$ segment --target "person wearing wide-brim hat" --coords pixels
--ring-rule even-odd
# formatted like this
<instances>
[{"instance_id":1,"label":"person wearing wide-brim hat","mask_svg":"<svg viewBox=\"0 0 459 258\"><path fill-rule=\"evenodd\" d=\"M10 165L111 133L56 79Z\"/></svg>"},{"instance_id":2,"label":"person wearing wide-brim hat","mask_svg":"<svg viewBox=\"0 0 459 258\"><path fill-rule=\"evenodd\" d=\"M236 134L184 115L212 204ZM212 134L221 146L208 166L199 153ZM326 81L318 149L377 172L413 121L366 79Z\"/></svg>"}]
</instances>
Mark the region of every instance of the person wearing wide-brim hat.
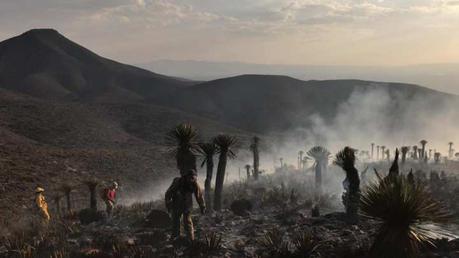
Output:
<instances>
[{"instance_id":1,"label":"person wearing wide-brim hat","mask_svg":"<svg viewBox=\"0 0 459 258\"><path fill-rule=\"evenodd\" d=\"M47 203L44 195L45 189L41 187L37 187L35 190L35 199L36 205L39 211L41 217L45 223L48 223L50 219L50 217L48 209L48 205Z\"/></svg>"}]
</instances>

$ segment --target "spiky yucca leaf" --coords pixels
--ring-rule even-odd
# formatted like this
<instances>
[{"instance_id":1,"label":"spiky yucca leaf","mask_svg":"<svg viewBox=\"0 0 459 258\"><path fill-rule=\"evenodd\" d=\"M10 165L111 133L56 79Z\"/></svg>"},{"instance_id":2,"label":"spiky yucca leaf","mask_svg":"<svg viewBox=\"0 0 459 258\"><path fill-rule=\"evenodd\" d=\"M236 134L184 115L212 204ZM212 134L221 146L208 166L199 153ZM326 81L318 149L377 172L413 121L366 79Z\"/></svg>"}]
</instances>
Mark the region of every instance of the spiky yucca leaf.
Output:
<instances>
[{"instance_id":1,"label":"spiky yucca leaf","mask_svg":"<svg viewBox=\"0 0 459 258\"><path fill-rule=\"evenodd\" d=\"M204 239L205 243L206 251L208 253L219 250L222 248L222 237L221 235L214 232L212 232L210 233L205 235Z\"/></svg>"},{"instance_id":2,"label":"spiky yucca leaf","mask_svg":"<svg viewBox=\"0 0 459 258\"><path fill-rule=\"evenodd\" d=\"M202 157L204 157L201 166L202 167L204 166L208 159L212 159L213 157L217 152L217 146L212 142L208 143L200 143L198 144L199 148L197 150Z\"/></svg>"},{"instance_id":3,"label":"spiky yucca leaf","mask_svg":"<svg viewBox=\"0 0 459 258\"><path fill-rule=\"evenodd\" d=\"M223 152L227 152L229 158L233 158L236 156L232 149L238 142L237 138L234 136L227 135L223 134L219 134L221 135L216 136L213 141L216 146L218 147L218 151L219 153Z\"/></svg>"},{"instance_id":4,"label":"spiky yucca leaf","mask_svg":"<svg viewBox=\"0 0 459 258\"><path fill-rule=\"evenodd\" d=\"M353 167L355 163L356 159L355 154L356 150L349 147L345 147L345 148L337 153L333 162L336 165L342 168L343 169L351 167Z\"/></svg>"},{"instance_id":5,"label":"spiky yucca leaf","mask_svg":"<svg viewBox=\"0 0 459 258\"><path fill-rule=\"evenodd\" d=\"M197 145L197 140L198 134L196 129L192 125L188 124L180 124L166 134L166 139L169 144L174 147L173 151L176 153L181 151L188 150L195 150Z\"/></svg>"},{"instance_id":6,"label":"spiky yucca leaf","mask_svg":"<svg viewBox=\"0 0 459 258\"><path fill-rule=\"evenodd\" d=\"M316 252L316 250L319 246L319 245L313 238L311 232L306 231L304 232L297 232L294 236L292 240L293 245L295 248L295 252L297 255L297 257L309 257Z\"/></svg>"},{"instance_id":7,"label":"spiky yucca leaf","mask_svg":"<svg viewBox=\"0 0 459 258\"><path fill-rule=\"evenodd\" d=\"M67 194L73 191L74 190L74 186L68 183L63 183L65 184L61 185L60 190L65 194Z\"/></svg>"},{"instance_id":8,"label":"spiky yucca leaf","mask_svg":"<svg viewBox=\"0 0 459 258\"><path fill-rule=\"evenodd\" d=\"M321 146L316 146L312 148L311 148L306 154L316 160L321 160L329 158L330 154L331 154L327 149Z\"/></svg>"},{"instance_id":9,"label":"spiky yucca leaf","mask_svg":"<svg viewBox=\"0 0 459 258\"><path fill-rule=\"evenodd\" d=\"M96 179L87 179L89 180L85 180L83 183L90 189L97 187L99 185L99 181Z\"/></svg>"},{"instance_id":10,"label":"spiky yucca leaf","mask_svg":"<svg viewBox=\"0 0 459 258\"><path fill-rule=\"evenodd\" d=\"M383 180L378 183L374 183L369 185L361 198L361 210L364 215L379 220L381 224L377 235L371 250L373 257L416 257L421 246L425 244L432 244L432 240L437 237L440 232L425 229L425 223L445 222L450 218L449 213L436 201L432 197L421 184L410 184L402 175L389 180Z\"/></svg>"},{"instance_id":11,"label":"spiky yucca leaf","mask_svg":"<svg viewBox=\"0 0 459 258\"><path fill-rule=\"evenodd\" d=\"M260 243L268 252L272 257L290 257L291 255L290 248L290 244L288 241L284 241L283 233L282 233L279 229L275 228L271 230L265 233L265 234L260 242Z\"/></svg>"}]
</instances>

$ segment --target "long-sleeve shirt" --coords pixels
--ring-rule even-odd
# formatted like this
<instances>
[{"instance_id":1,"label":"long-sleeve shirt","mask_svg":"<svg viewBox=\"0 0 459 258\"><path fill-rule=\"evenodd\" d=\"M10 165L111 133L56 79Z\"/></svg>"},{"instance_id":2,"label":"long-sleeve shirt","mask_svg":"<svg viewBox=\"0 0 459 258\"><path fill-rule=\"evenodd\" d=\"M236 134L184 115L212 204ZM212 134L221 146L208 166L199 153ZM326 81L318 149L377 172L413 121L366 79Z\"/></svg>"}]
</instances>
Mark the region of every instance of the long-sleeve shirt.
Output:
<instances>
[{"instance_id":1,"label":"long-sleeve shirt","mask_svg":"<svg viewBox=\"0 0 459 258\"><path fill-rule=\"evenodd\" d=\"M43 194L39 193L41 194L37 194L36 199L35 199L37 207L42 210L48 208L48 205Z\"/></svg>"},{"instance_id":2,"label":"long-sleeve shirt","mask_svg":"<svg viewBox=\"0 0 459 258\"><path fill-rule=\"evenodd\" d=\"M197 182L190 183L186 182L184 178L175 178L170 186L166 192L165 196L165 200L167 208L177 210L183 212L190 212L193 207L193 194L195 197L197 202L201 209L205 208L205 205L202 190Z\"/></svg>"},{"instance_id":3,"label":"long-sleeve shirt","mask_svg":"<svg viewBox=\"0 0 459 258\"><path fill-rule=\"evenodd\" d=\"M49 221L50 220L50 216L48 210L48 205L43 194L40 193L39 195L38 193L35 199L36 204L38 208L42 214L42 215L45 219Z\"/></svg>"}]
</instances>

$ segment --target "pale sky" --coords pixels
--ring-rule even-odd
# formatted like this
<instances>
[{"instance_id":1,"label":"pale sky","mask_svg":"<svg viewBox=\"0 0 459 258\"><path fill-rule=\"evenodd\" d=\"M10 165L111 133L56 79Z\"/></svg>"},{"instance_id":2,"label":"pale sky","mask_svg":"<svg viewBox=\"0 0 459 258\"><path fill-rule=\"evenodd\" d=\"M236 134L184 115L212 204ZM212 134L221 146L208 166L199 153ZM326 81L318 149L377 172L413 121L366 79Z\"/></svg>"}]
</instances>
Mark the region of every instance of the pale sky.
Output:
<instances>
[{"instance_id":1,"label":"pale sky","mask_svg":"<svg viewBox=\"0 0 459 258\"><path fill-rule=\"evenodd\" d=\"M52 27L71 39L104 56L128 63L142 63L157 59L165 59L221 61L236 61L267 64L376 65L395 65L429 63L459 63L459 0L228 0L0 0L0 40L6 39L32 28Z\"/></svg>"}]
</instances>

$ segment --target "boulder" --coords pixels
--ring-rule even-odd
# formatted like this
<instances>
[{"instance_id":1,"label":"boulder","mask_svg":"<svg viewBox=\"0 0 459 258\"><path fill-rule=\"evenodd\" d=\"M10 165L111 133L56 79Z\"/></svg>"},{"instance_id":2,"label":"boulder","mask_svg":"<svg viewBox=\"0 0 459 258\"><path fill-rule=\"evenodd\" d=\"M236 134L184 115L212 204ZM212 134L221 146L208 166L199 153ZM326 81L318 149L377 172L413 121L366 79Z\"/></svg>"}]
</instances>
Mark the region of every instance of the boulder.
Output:
<instances>
[{"instance_id":1,"label":"boulder","mask_svg":"<svg viewBox=\"0 0 459 258\"><path fill-rule=\"evenodd\" d=\"M94 222L102 220L104 217L104 216L103 212L88 208L82 210L78 213L78 217L81 223L81 224L86 225L91 223Z\"/></svg>"},{"instance_id":2,"label":"boulder","mask_svg":"<svg viewBox=\"0 0 459 258\"><path fill-rule=\"evenodd\" d=\"M152 210L148 215L145 220L145 224L143 224L147 227L154 228L169 228L172 226L172 222L170 217L168 213L164 211L160 210Z\"/></svg>"},{"instance_id":3,"label":"boulder","mask_svg":"<svg viewBox=\"0 0 459 258\"><path fill-rule=\"evenodd\" d=\"M240 216L244 216L248 215L250 211L251 211L253 206L251 202L249 200L245 199L240 199L232 202L230 208L232 212L236 215Z\"/></svg>"}]
</instances>

